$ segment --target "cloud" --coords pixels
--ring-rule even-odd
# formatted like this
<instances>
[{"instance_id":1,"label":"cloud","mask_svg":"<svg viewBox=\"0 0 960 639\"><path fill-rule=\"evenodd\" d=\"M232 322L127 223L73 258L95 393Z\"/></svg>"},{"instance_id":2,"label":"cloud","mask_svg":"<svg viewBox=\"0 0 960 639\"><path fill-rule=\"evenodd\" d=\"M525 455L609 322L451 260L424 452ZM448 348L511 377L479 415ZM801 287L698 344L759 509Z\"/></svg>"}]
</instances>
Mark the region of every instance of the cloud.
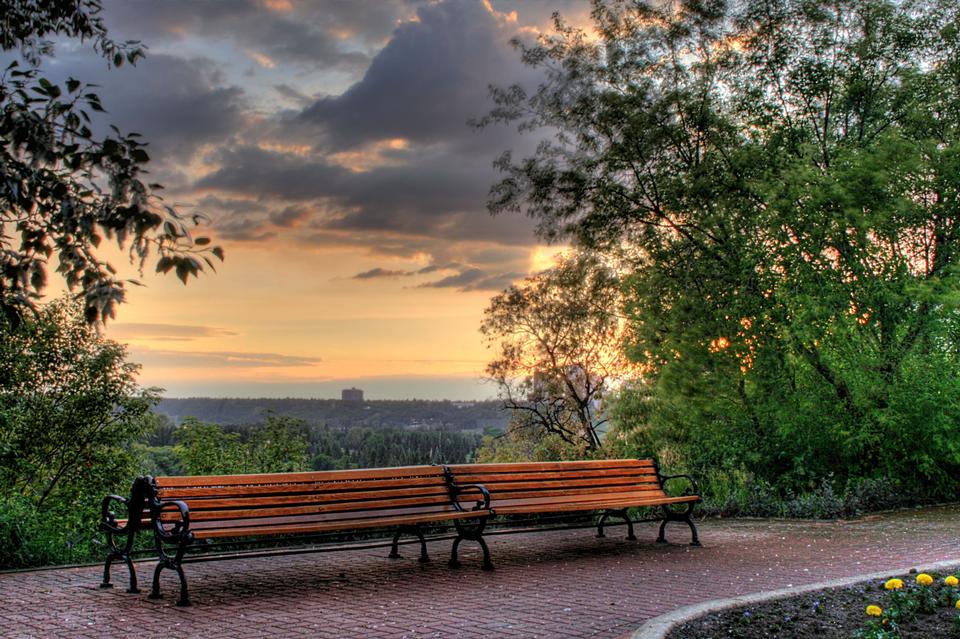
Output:
<instances>
[{"instance_id":1,"label":"cloud","mask_svg":"<svg viewBox=\"0 0 960 639\"><path fill-rule=\"evenodd\" d=\"M242 368L246 369L288 367L312 367L322 363L322 358L270 353L223 351L209 351L205 352L191 351L165 350L141 348L133 349L132 360L144 365L184 368Z\"/></svg>"},{"instance_id":2,"label":"cloud","mask_svg":"<svg viewBox=\"0 0 960 639\"><path fill-rule=\"evenodd\" d=\"M402 0L313 4L297 2L246 0L233 3L151 2L109 2L106 12L118 35L158 41L162 51L202 51L212 58L183 60L170 54L152 54L128 77L121 77L104 92L122 128L142 130L153 143L149 151L194 180L184 184L179 174L173 185L161 174L179 202L192 199L198 211L210 213L218 241L265 242L283 238L317 247L356 247L372 255L430 258L429 270L402 274L441 277L423 286L461 290L496 290L526 268L526 258L511 254L498 264L480 254L497 245L527 254L534 237L532 220L519 216L489 217L485 205L488 189L498 178L491 161L505 147L528 149L538 141L530 135L518 140L508 126L474 131L465 122L489 110L488 84L535 83L540 77L522 64L509 39L527 32L505 1L492 5L483 0L446 0L430 3ZM265 86L250 85L250 93L223 80L238 77L235 63L216 65L210 59L222 59L224 51L233 51L239 59L259 56L277 65ZM339 95L315 99L329 69L349 67L360 50L370 64L355 83ZM311 75L280 74L282 64L312 60ZM386 265L357 280L401 276ZM101 71L97 81L112 82L115 72ZM299 110L279 111L278 105L307 105ZM261 93L273 96L273 112L269 108ZM548 2L537 0L540 14Z\"/></svg>"},{"instance_id":3,"label":"cloud","mask_svg":"<svg viewBox=\"0 0 960 639\"><path fill-rule=\"evenodd\" d=\"M390 270L378 267L364 272L358 273L350 279L364 280L401 277L410 276L416 274L416 271Z\"/></svg>"},{"instance_id":4,"label":"cloud","mask_svg":"<svg viewBox=\"0 0 960 639\"><path fill-rule=\"evenodd\" d=\"M406 0L351 0L347 2L306 3L262 2L255 0L232 0L228 2L197 2L193 0L114 0L107 4L105 13L110 30L125 39L136 38L154 44L176 44L183 41L202 40L212 44L229 43L239 51L276 62L331 69L361 70L369 64L371 47L377 46L392 30L397 20L408 16L412 10Z\"/></svg>"},{"instance_id":5,"label":"cloud","mask_svg":"<svg viewBox=\"0 0 960 639\"><path fill-rule=\"evenodd\" d=\"M306 206L292 205L294 206L288 206L281 210L270 214L270 219L271 223L276 226L282 228L290 228L298 226L305 220L311 216L311 209Z\"/></svg>"},{"instance_id":6,"label":"cloud","mask_svg":"<svg viewBox=\"0 0 960 639\"><path fill-rule=\"evenodd\" d=\"M524 277L524 273L517 272L499 273L490 273L478 268L469 268L458 273L433 282L421 284L418 288L451 288L461 291L500 291L508 287L515 281Z\"/></svg>"},{"instance_id":7,"label":"cloud","mask_svg":"<svg viewBox=\"0 0 960 639\"><path fill-rule=\"evenodd\" d=\"M138 132L149 143L147 150L155 162L171 161L179 166L188 163L196 151L204 145L223 143L244 127L247 107L244 92L240 87L225 85L219 71L209 60L199 59L188 60L165 54L150 54L135 66L127 65L108 70L103 59L89 52L75 52L57 58L57 63L48 69L48 78L62 81L71 76L98 86L91 90L101 95L107 114L94 114L95 132L101 135L109 133L108 125L115 125L122 133Z\"/></svg>"},{"instance_id":8,"label":"cloud","mask_svg":"<svg viewBox=\"0 0 960 639\"><path fill-rule=\"evenodd\" d=\"M485 210L486 190L496 177L486 160L478 158L454 158L445 153L421 152L416 160L399 166L384 166L361 172L352 171L318 156L310 158L248 146L224 150L217 158L219 168L196 182L196 189L309 204L312 210L311 225L318 233L339 231L357 234L390 234L453 240L490 241L506 244L529 245L533 236L533 222L518 216L490 217Z\"/></svg>"},{"instance_id":9,"label":"cloud","mask_svg":"<svg viewBox=\"0 0 960 639\"><path fill-rule=\"evenodd\" d=\"M307 106L313 102L314 98L289 85L284 83L275 84L273 88L279 95L298 104L303 107Z\"/></svg>"},{"instance_id":10,"label":"cloud","mask_svg":"<svg viewBox=\"0 0 960 639\"><path fill-rule=\"evenodd\" d=\"M492 10L489 5L478 0L448 0L419 8L416 20L399 25L388 43L375 57L361 80L341 95L319 100L301 114L301 119L323 127L326 142L335 148L355 147L372 141L399 137L423 143L427 143L464 137L468 117L482 114L488 104L488 85L492 82L512 82L532 77L532 72L522 64L509 42L517 33L517 25L509 16Z\"/></svg>"},{"instance_id":11,"label":"cloud","mask_svg":"<svg viewBox=\"0 0 960 639\"><path fill-rule=\"evenodd\" d=\"M495 268L488 270L473 266L466 266L455 263L432 264L417 270L399 270L377 267L354 275L351 279L360 280L391 279L433 274L442 271L452 271L452 274L438 280L421 283L414 288L449 288L461 291L477 291L481 290L498 291L508 287L515 281L523 277L525 273L514 271L505 272Z\"/></svg>"},{"instance_id":12,"label":"cloud","mask_svg":"<svg viewBox=\"0 0 960 639\"><path fill-rule=\"evenodd\" d=\"M108 332L111 339L144 339L170 341L192 341L199 338L210 337L226 337L235 336L240 334L234 331L222 328L196 325L185 325L154 323L111 323Z\"/></svg>"}]
</instances>

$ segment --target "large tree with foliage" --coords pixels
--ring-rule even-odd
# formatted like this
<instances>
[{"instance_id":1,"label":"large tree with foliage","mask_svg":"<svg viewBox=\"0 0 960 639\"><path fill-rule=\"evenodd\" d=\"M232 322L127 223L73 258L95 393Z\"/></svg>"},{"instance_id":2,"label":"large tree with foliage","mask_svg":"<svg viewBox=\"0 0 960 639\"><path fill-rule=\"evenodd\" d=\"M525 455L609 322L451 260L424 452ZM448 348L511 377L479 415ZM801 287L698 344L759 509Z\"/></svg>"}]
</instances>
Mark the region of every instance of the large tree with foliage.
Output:
<instances>
[{"instance_id":1,"label":"large tree with foliage","mask_svg":"<svg viewBox=\"0 0 960 639\"><path fill-rule=\"evenodd\" d=\"M130 259L141 268L155 255L157 271L173 271L184 281L212 265L211 255L223 259L222 248L211 246L208 238L192 237L189 228L198 222L198 215L186 220L177 210L164 205L156 193L162 186L143 181L149 157L139 135L114 133L100 138L93 131L92 118L105 109L92 86L71 77L59 85L43 77L42 61L53 55L52 37L90 43L108 65L134 64L145 52L138 42L117 42L111 39L102 20L100 0L0 0L0 49L15 58L0 75L0 308L8 318L19 318L35 301L48 284L48 270L51 265L82 298L88 322L114 315L115 305L124 300L125 282L96 250L107 239L128 250Z\"/></svg>"},{"instance_id":2,"label":"large tree with foliage","mask_svg":"<svg viewBox=\"0 0 960 639\"><path fill-rule=\"evenodd\" d=\"M97 504L105 494L128 488L137 468L137 461L130 444L151 425L143 418L158 399L155 391L141 389L136 382L137 365L127 362L124 346L101 337L85 319L82 306L62 300L45 305L15 327L0 319L0 512L1 565L8 567L86 558L87 545L96 532Z\"/></svg>"},{"instance_id":3,"label":"large tree with foliage","mask_svg":"<svg viewBox=\"0 0 960 639\"><path fill-rule=\"evenodd\" d=\"M620 284L615 272L594 255L581 252L565 257L554 268L529 277L494 297L486 310L481 330L490 345L497 349L497 357L487 365L487 376L495 383L506 408L512 412L511 428L551 435L584 452L598 450L607 419L602 404L612 387L628 375L629 363L623 355L622 340L623 325L619 314Z\"/></svg>"},{"instance_id":4,"label":"large tree with foliage","mask_svg":"<svg viewBox=\"0 0 960 639\"><path fill-rule=\"evenodd\" d=\"M822 477L902 476L918 486L949 486L960 467L960 440L954 426L960 411L956 261L960 228L960 15L956 2L865 0L770 0L657 2L595 0L592 36L558 21L556 33L521 49L525 61L544 70L546 81L532 94L518 87L494 91L498 105L485 121L510 121L556 133L531 157L517 160L507 153L497 163L506 176L490 191L492 212L522 211L538 220L541 233L611 250L627 246L634 256L627 308L633 333L630 355L648 371L625 429L642 428L647 444L677 455L678 463L753 473L796 489Z\"/></svg>"}]
</instances>

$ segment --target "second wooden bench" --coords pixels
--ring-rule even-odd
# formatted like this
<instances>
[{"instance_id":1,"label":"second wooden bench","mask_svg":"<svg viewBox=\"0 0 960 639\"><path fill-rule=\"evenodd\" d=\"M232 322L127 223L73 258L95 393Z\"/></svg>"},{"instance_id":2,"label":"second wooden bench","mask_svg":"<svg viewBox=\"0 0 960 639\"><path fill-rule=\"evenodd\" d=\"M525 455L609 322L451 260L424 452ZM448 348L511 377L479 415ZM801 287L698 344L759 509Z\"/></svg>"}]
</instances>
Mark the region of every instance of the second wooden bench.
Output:
<instances>
[{"instance_id":1,"label":"second wooden bench","mask_svg":"<svg viewBox=\"0 0 960 639\"><path fill-rule=\"evenodd\" d=\"M490 495L490 508L498 515L516 515L599 511L598 536L604 537L604 524L611 515L623 518L628 525L628 539L635 539L633 524L627 510L636 507L662 507L662 520L657 541L665 544L665 528L670 521L688 524L692 534L692 545L700 546L697 530L692 518L694 505L701 500L696 480L688 475L661 475L655 461L651 459L616 459L610 460L451 465L447 467L456 483L484 484ZM666 492L666 482L682 478L689 481L692 492L678 496L672 496ZM686 507L678 513L672 506Z\"/></svg>"}]
</instances>

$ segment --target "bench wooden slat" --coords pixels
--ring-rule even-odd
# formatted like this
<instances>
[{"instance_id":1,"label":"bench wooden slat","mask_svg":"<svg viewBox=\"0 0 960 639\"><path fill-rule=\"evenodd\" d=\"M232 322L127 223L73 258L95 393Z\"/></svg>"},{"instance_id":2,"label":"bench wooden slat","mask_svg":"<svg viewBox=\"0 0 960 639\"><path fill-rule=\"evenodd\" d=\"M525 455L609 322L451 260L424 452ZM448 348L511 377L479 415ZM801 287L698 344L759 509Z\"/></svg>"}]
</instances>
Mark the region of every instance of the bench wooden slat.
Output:
<instances>
[{"instance_id":1,"label":"bench wooden slat","mask_svg":"<svg viewBox=\"0 0 960 639\"><path fill-rule=\"evenodd\" d=\"M599 460L577 461L545 462L500 463L484 464L465 464L449 465L448 468L456 475L468 474L525 472L538 471L555 471L584 469L617 468L627 468L654 467L652 460L618 459L620 460Z\"/></svg>"},{"instance_id":2,"label":"bench wooden slat","mask_svg":"<svg viewBox=\"0 0 960 639\"><path fill-rule=\"evenodd\" d=\"M596 501L582 502L553 502L533 504L521 504L500 506L496 511L500 514L527 514L553 512L602 510L607 509L614 510L631 507L656 506L699 501L699 496L684 496L680 497L650 500L637 499L601 502Z\"/></svg>"},{"instance_id":3,"label":"bench wooden slat","mask_svg":"<svg viewBox=\"0 0 960 639\"><path fill-rule=\"evenodd\" d=\"M339 493L259 496L230 498L187 498L183 499L190 509L191 513L214 509L291 505L300 505L324 503L353 502L361 503L378 499L398 498L424 496L429 497L439 497L449 502L449 491L445 485L419 488Z\"/></svg>"},{"instance_id":4,"label":"bench wooden slat","mask_svg":"<svg viewBox=\"0 0 960 639\"><path fill-rule=\"evenodd\" d=\"M541 488L547 490L554 488L573 487L580 486L600 489L604 486L614 486L625 485L642 486L659 488L660 484L656 480L640 479L633 477L588 478L583 480L572 476L571 478L558 480L553 479L541 481L532 480L514 481L510 478L505 478L500 481L481 482L488 490L500 492L513 490Z\"/></svg>"},{"instance_id":5,"label":"bench wooden slat","mask_svg":"<svg viewBox=\"0 0 960 639\"><path fill-rule=\"evenodd\" d=\"M618 469L571 469L563 471L545 471L501 473L456 473L457 481L461 483L477 483L522 480L535 480L566 479L572 476L585 479L590 478L627 477L643 480L656 481L656 474L653 468L635 468L631 467Z\"/></svg>"},{"instance_id":6,"label":"bench wooden slat","mask_svg":"<svg viewBox=\"0 0 960 639\"><path fill-rule=\"evenodd\" d=\"M299 494L355 490L359 491L431 485L445 485L442 476L413 477L394 479L384 478L362 479L344 479L337 481L317 481L300 483L251 485L223 485L213 486L207 485L164 487L159 488L158 495L163 499L180 499L194 497L212 497L244 495Z\"/></svg>"},{"instance_id":7,"label":"bench wooden slat","mask_svg":"<svg viewBox=\"0 0 960 639\"><path fill-rule=\"evenodd\" d=\"M247 537L345 530L342 522L327 523L315 523L280 525L260 527L197 530L193 535L197 538ZM350 528L392 527L411 524L444 521L455 519L467 519L490 514L486 510L475 513L445 513L427 514L416 516L402 516L381 518L354 522Z\"/></svg>"},{"instance_id":8,"label":"bench wooden slat","mask_svg":"<svg viewBox=\"0 0 960 639\"><path fill-rule=\"evenodd\" d=\"M191 524L191 530L265 527L273 525L322 522L340 525L342 530L352 530L356 522L379 520L395 517L406 516L412 520L421 517L459 518L462 511L449 510L415 506L413 507L400 507L375 511L358 511L347 513L317 513L294 515L281 515L268 517L225 520L201 521Z\"/></svg>"},{"instance_id":9,"label":"bench wooden slat","mask_svg":"<svg viewBox=\"0 0 960 639\"><path fill-rule=\"evenodd\" d=\"M171 476L154 478L159 488L173 487L252 485L309 483L324 481L414 477L443 476L443 468L438 466L410 466L402 467L348 470L344 471L319 471L295 473L276 473L237 475L191 476Z\"/></svg>"},{"instance_id":10,"label":"bench wooden slat","mask_svg":"<svg viewBox=\"0 0 960 639\"><path fill-rule=\"evenodd\" d=\"M668 496L658 488L645 489L634 486L620 486L618 487L603 487L602 491L591 488L558 488L551 490L536 490L501 492L491 493L491 508L498 511L501 505L512 500L539 497L550 498L555 497L559 498L568 496L575 497L594 495L599 494L603 495L614 494L626 495L631 494L641 494L650 499ZM469 499L469 495L463 495L459 498L463 504L476 501Z\"/></svg>"},{"instance_id":11,"label":"bench wooden slat","mask_svg":"<svg viewBox=\"0 0 960 639\"><path fill-rule=\"evenodd\" d=\"M191 523L195 521L223 520L232 519L331 512L370 511L380 509L407 506L433 504L437 505L450 504L449 496L417 497L381 500L310 504L311 505L288 507L289 506L217 510L202 510L190 513ZM179 515L176 511L166 510L162 516L163 521L179 519Z\"/></svg>"},{"instance_id":12,"label":"bench wooden slat","mask_svg":"<svg viewBox=\"0 0 960 639\"><path fill-rule=\"evenodd\" d=\"M528 497L507 497L498 501L499 507L504 508L513 505L521 505L541 503L554 503L575 502L579 503L594 502L615 502L631 500L662 501L670 498L662 493L658 494L652 494L648 492L632 492L590 493L586 493L566 495L548 495L538 494Z\"/></svg>"}]
</instances>

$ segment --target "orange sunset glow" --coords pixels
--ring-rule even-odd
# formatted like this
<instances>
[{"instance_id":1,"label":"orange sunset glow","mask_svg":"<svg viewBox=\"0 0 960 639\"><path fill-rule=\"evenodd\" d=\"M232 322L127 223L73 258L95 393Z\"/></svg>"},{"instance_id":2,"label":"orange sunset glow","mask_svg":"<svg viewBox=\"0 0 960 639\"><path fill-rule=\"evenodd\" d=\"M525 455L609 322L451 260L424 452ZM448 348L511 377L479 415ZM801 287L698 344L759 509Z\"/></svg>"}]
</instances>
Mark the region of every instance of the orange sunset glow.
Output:
<instances>
[{"instance_id":1,"label":"orange sunset glow","mask_svg":"<svg viewBox=\"0 0 960 639\"><path fill-rule=\"evenodd\" d=\"M540 77L522 63L510 39L532 38L548 28L552 11L559 9L574 23L586 23L590 3L499 0L384 1L371 3L269 1L249 3L107 2L103 14L112 34L148 44L149 55L135 67L108 70L94 53L66 49L59 51L54 72L98 81L110 121L149 140L151 180L164 184L163 198L185 214L202 213L210 220L197 231L223 247L227 257L217 270L183 286L175 277L137 272L118 251L110 262L146 286L132 287L105 335L128 345L131 360L141 364L140 383L165 389L166 396L270 396L337 397L341 388L358 385L372 398L481 399L496 394L481 378L490 354L477 328L490 298L514 282L552 266L564 247L539 244L528 219L489 216L485 204L487 191L499 176L491 164L502 151L529 152L539 140L504 127L472 128L466 123L492 109L488 85L535 84Z\"/></svg>"}]
</instances>

